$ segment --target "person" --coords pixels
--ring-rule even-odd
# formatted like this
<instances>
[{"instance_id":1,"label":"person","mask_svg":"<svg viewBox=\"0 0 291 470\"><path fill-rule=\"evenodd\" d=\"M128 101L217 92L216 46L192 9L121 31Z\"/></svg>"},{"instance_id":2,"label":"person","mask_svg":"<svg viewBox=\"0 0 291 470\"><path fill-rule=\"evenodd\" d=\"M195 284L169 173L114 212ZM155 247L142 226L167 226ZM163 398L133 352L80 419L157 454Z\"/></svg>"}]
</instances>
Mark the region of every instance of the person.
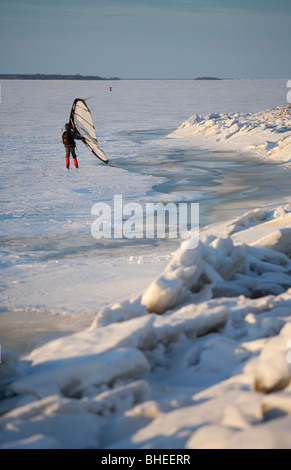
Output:
<instances>
[{"instance_id":1,"label":"person","mask_svg":"<svg viewBox=\"0 0 291 470\"><path fill-rule=\"evenodd\" d=\"M79 139L78 140L82 139L81 137L72 130L70 123L66 123L65 126L65 130L62 135L62 140L65 147L66 153L66 168L69 169L70 163L70 154L72 155L74 163L75 168L77 169L78 167L78 162L77 157L75 151L75 139Z\"/></svg>"}]
</instances>

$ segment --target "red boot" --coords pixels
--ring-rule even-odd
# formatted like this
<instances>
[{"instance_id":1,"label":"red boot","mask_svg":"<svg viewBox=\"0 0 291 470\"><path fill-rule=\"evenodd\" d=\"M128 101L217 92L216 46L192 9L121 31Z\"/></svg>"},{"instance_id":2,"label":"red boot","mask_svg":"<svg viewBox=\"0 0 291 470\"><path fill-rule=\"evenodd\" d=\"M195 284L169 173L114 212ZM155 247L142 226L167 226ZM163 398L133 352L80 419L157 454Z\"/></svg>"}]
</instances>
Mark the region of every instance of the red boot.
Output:
<instances>
[{"instance_id":1,"label":"red boot","mask_svg":"<svg viewBox=\"0 0 291 470\"><path fill-rule=\"evenodd\" d=\"M70 160L68 156L66 156L66 168L69 169Z\"/></svg>"},{"instance_id":2,"label":"red boot","mask_svg":"<svg viewBox=\"0 0 291 470\"><path fill-rule=\"evenodd\" d=\"M74 158L74 163L76 170L78 167L78 163L77 158Z\"/></svg>"}]
</instances>

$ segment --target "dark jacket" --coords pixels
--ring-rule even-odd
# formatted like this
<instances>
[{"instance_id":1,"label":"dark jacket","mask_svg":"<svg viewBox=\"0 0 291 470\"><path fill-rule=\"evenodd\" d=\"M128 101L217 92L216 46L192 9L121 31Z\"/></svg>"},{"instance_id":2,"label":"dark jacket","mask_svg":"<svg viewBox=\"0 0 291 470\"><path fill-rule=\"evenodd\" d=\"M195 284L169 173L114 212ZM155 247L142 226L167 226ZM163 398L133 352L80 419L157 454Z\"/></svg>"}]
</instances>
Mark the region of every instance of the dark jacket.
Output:
<instances>
[{"instance_id":1,"label":"dark jacket","mask_svg":"<svg viewBox=\"0 0 291 470\"><path fill-rule=\"evenodd\" d=\"M76 133L71 130L70 126L66 125L65 128L67 129L63 132L62 136L62 140L65 147L75 147L75 139L80 140L82 139L80 135Z\"/></svg>"}]
</instances>

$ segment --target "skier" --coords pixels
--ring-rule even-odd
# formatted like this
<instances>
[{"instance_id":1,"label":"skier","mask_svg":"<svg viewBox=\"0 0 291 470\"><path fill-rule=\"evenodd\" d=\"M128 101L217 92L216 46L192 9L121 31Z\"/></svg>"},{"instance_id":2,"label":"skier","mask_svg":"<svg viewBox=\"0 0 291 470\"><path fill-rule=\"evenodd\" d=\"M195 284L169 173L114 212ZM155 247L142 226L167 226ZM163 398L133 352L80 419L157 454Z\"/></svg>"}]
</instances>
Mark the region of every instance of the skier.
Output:
<instances>
[{"instance_id":1,"label":"skier","mask_svg":"<svg viewBox=\"0 0 291 470\"><path fill-rule=\"evenodd\" d=\"M66 168L69 169L70 161L70 154L72 155L74 163L76 169L78 168L78 164L77 157L75 151L75 139L81 140L83 138L82 137L75 133L72 129L70 124L66 122L65 126L65 130L62 135L62 140L65 147L66 153Z\"/></svg>"}]
</instances>

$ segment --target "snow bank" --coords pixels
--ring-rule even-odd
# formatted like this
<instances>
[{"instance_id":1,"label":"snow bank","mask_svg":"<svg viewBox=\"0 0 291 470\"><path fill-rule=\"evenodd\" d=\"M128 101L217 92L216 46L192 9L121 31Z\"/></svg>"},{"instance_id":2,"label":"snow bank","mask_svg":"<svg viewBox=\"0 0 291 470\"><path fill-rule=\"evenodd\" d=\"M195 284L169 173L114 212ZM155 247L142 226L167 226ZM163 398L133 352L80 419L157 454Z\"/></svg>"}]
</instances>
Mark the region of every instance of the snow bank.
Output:
<instances>
[{"instance_id":1,"label":"snow bank","mask_svg":"<svg viewBox=\"0 0 291 470\"><path fill-rule=\"evenodd\" d=\"M291 205L286 204L279 207L251 211L227 223L208 227L202 231L198 247L194 250L187 250L187 241L182 244L164 270L139 297L100 310L90 328L52 341L32 351L27 357L21 358L8 351L4 351L1 369L0 448L183 448L290 447L291 423L291 372L287 357L287 345L291 335L291 294L290 223Z\"/></svg>"},{"instance_id":2,"label":"snow bank","mask_svg":"<svg viewBox=\"0 0 291 470\"><path fill-rule=\"evenodd\" d=\"M177 130L171 134L171 137L182 138L190 138L193 143L199 146L202 145L210 147L220 148L237 149L254 153L261 156L285 162L290 161L291 149L291 105L288 105L256 113L246 113L210 114L205 117L195 114L181 124Z\"/></svg>"}]
</instances>

